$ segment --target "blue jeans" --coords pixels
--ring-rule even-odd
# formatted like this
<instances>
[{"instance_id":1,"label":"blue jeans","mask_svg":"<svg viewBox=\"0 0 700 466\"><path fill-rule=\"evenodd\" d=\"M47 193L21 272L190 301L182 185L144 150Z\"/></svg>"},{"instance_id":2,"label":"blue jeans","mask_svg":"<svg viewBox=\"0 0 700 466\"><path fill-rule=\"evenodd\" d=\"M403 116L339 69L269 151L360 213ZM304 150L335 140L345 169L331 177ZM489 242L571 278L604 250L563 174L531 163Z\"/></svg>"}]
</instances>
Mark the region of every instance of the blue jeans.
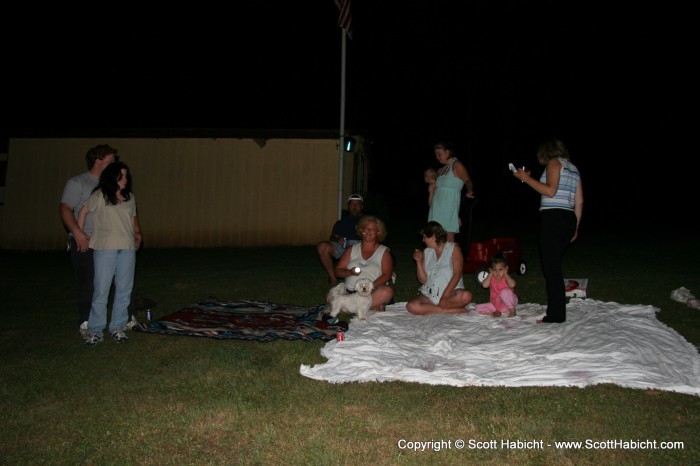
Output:
<instances>
[{"instance_id":1,"label":"blue jeans","mask_svg":"<svg viewBox=\"0 0 700 466\"><path fill-rule=\"evenodd\" d=\"M136 251L132 249L122 249L120 250L94 250L94 290L88 326L89 333L102 334L106 326L107 318L107 306L109 298L111 285L114 279L115 290L109 329L110 333L124 330L128 321L128 311L134 280Z\"/></svg>"}]
</instances>

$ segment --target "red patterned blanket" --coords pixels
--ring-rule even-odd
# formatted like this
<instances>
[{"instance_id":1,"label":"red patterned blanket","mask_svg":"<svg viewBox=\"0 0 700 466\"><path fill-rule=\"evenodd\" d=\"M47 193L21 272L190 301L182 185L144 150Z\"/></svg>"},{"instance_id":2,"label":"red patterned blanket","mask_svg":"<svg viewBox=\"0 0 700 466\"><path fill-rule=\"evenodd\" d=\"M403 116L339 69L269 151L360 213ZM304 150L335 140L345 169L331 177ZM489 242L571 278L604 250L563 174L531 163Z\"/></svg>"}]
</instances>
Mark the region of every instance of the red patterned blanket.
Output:
<instances>
[{"instance_id":1,"label":"red patterned blanket","mask_svg":"<svg viewBox=\"0 0 700 466\"><path fill-rule=\"evenodd\" d=\"M153 321L136 325L132 330L140 332L168 335L194 336L221 339L239 339L266 342L278 339L311 341L316 340L328 341L334 339L339 330L346 331L349 324L322 314L326 304L307 307L251 301L223 301L210 297Z\"/></svg>"}]
</instances>

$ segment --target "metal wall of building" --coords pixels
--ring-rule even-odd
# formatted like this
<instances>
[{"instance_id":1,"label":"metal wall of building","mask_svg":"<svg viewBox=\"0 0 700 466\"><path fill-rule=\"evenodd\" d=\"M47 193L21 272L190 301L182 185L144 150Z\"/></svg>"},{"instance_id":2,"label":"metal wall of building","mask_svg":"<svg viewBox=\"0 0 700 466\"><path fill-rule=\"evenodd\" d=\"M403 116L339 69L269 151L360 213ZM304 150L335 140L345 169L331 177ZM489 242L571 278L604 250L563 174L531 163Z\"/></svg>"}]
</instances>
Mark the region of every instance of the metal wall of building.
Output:
<instances>
[{"instance_id":1,"label":"metal wall of building","mask_svg":"<svg viewBox=\"0 0 700 466\"><path fill-rule=\"evenodd\" d=\"M65 232L57 209L65 182L70 177L86 171L85 152L97 144L109 144L119 150L120 160L129 164L133 178L133 190L137 200L140 221L146 247L203 247L313 244L328 237L332 225L338 215L338 145L334 139L149 138L13 138L9 143L5 202L2 213L2 249L46 250L65 247ZM347 152L344 157L344 197L352 191L354 155Z\"/></svg>"}]
</instances>

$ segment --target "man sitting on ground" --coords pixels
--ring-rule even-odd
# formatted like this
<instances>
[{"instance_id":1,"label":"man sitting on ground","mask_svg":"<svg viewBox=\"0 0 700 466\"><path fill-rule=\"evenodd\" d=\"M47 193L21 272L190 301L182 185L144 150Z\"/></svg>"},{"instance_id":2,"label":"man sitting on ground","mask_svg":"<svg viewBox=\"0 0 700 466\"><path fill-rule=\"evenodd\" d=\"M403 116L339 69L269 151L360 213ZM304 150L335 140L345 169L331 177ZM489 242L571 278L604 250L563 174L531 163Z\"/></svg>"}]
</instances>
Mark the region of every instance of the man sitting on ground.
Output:
<instances>
[{"instance_id":1,"label":"man sitting on ground","mask_svg":"<svg viewBox=\"0 0 700 466\"><path fill-rule=\"evenodd\" d=\"M334 287L338 282L334 272L334 259L339 259L343 254L345 250L361 240L356 231L356 227L360 218L362 217L364 208L363 197L359 194L351 194L347 201L347 210L348 214L334 223L329 241L320 241L317 246L317 251L322 265L329 277L329 284Z\"/></svg>"}]
</instances>

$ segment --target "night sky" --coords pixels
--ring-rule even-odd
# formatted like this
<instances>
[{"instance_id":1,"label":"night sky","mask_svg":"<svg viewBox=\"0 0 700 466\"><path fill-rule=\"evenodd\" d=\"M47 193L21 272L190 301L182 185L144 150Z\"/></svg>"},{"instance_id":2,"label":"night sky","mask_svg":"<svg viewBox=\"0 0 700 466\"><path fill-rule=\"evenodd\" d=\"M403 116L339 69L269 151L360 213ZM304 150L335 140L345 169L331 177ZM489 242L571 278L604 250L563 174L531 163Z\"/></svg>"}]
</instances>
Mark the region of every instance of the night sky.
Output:
<instances>
[{"instance_id":1,"label":"night sky","mask_svg":"<svg viewBox=\"0 0 700 466\"><path fill-rule=\"evenodd\" d=\"M432 147L439 139L452 141L474 180L481 205L493 208L530 209L532 197L507 174L507 162L525 163L537 170L535 152L542 138L554 134L566 143L583 175L589 219L623 219L644 224L674 220L688 213L697 196L694 169L698 167L693 128L686 113L695 111L690 85L697 54L691 47L690 13L665 3L617 7L608 2L514 1L417 1L389 2L353 0L353 38L347 45L346 128L368 132L374 161L371 193L399 207L424 201L423 169L435 164ZM254 6L198 4L162 9L51 6L6 14L3 33L8 50L5 58L3 114L7 134L15 128L224 128L335 129L339 127L341 30L337 26L338 12L332 0L307 2L256 2Z\"/></svg>"}]
</instances>

